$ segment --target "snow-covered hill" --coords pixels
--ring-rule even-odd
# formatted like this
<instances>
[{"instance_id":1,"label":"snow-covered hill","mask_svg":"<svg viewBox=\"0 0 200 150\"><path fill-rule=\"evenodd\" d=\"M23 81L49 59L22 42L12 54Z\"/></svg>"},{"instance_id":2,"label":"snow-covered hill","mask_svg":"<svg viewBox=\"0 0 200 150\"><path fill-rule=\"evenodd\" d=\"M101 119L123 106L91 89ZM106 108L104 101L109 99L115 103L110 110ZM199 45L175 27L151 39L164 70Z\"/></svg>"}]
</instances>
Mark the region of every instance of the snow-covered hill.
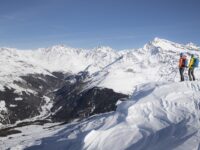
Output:
<instances>
[{"instance_id":1,"label":"snow-covered hill","mask_svg":"<svg viewBox=\"0 0 200 150\"><path fill-rule=\"evenodd\" d=\"M168 146L166 149L199 149L199 104L200 94L199 81L200 71L198 68L194 70L197 77L197 82L189 82L179 83L178 62L180 52L186 53L188 57L192 54L200 55L200 48L194 44L190 43L185 45L176 43L162 39L156 38L143 46L143 48L130 50L116 51L109 47L98 47L91 50L77 49L61 46L54 46L50 48L43 48L36 50L19 50L7 48L0 48L0 123L5 124L21 123L15 127L11 126L0 131L0 136L4 136L0 142L0 148L6 149L9 148L18 149L34 145L27 149L56 149L58 146L61 149L132 149L159 149ZM78 118L80 121L64 125L59 125L52 128L53 124L43 124L47 122L58 121L73 121ZM115 104L120 98L124 98L117 102L117 108L116 112L104 113L115 110ZM128 99L123 99L129 95L133 95ZM35 124L37 125L24 126L29 124ZM81 121L79 119L90 117ZM36 126L38 129L33 132Z\"/></svg>"},{"instance_id":2,"label":"snow-covered hill","mask_svg":"<svg viewBox=\"0 0 200 150\"><path fill-rule=\"evenodd\" d=\"M50 150L59 149L78 150L83 149L92 150L96 149L111 150L109 149L122 150L126 149L135 150L170 150L174 149L179 150L199 149L200 141L200 89L199 82L180 82L178 83L159 82L155 83L150 83L139 86L137 86L136 90L132 96L128 101L118 102L117 105L117 111L100 115L96 115L78 123L76 123L48 128L44 126L37 125L20 128L15 128L23 132L2 139L4 149L8 148L19 149L27 148L27 150L37 150L35 149Z\"/></svg>"}]
</instances>

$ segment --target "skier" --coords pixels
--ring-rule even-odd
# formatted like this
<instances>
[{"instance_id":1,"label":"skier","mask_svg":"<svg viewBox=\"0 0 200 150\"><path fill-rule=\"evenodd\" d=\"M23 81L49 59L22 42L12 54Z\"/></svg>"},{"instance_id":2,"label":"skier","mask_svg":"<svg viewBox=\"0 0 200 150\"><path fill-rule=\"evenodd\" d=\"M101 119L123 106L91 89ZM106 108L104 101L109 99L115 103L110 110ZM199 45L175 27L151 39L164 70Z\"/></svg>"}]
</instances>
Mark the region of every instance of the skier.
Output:
<instances>
[{"instance_id":1,"label":"skier","mask_svg":"<svg viewBox=\"0 0 200 150\"><path fill-rule=\"evenodd\" d=\"M181 80L182 81L184 81L184 70L186 66L187 68L187 59L185 54L181 53L180 54L179 65L179 69Z\"/></svg>"},{"instance_id":2,"label":"skier","mask_svg":"<svg viewBox=\"0 0 200 150\"><path fill-rule=\"evenodd\" d=\"M199 67L198 66L199 61L197 57L193 56L195 55L193 54L192 53L190 61L189 66L188 74L190 82L191 81L195 81L194 71L195 67Z\"/></svg>"}]
</instances>

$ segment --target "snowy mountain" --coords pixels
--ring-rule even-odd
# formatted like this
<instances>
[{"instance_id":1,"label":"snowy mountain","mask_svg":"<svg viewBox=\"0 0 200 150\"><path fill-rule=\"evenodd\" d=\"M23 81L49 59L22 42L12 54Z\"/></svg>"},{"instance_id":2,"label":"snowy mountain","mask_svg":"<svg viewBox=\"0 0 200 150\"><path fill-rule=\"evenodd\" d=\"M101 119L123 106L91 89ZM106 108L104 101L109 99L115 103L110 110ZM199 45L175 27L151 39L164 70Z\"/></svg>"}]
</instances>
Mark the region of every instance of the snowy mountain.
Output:
<instances>
[{"instance_id":1,"label":"snowy mountain","mask_svg":"<svg viewBox=\"0 0 200 150\"><path fill-rule=\"evenodd\" d=\"M200 93L199 82L186 82L178 83L159 82L155 83L149 83L144 85L138 86L131 98L124 102L120 101L117 104L117 111L94 116L80 122L63 125L53 125L47 124L43 126L37 125L32 125L16 129L19 133L2 138L2 148L5 149L9 148L18 149L36 150L37 149L50 150L59 149L63 150L65 149L72 150L89 149L87 150L101 149L108 150L112 149L121 150L127 149L134 150L170 150L174 149L178 150L199 149L200 140L199 142L200 130L199 131L200 100Z\"/></svg>"},{"instance_id":2,"label":"snowy mountain","mask_svg":"<svg viewBox=\"0 0 200 150\"><path fill-rule=\"evenodd\" d=\"M6 48L0 48L0 122L3 128L0 132L0 136L3 136L3 146L0 142L0 147L6 149L11 147L20 149L34 145L29 149L55 149L55 147L60 147L60 149L110 149L116 146L114 149L155 149L159 149L166 145L171 145L170 149L189 147L189 149L195 149L198 145L198 132L199 89L198 82L191 82L179 83L178 62L180 52L186 53L188 57L192 54L200 55L199 47L192 43L185 45L176 43L162 39L156 38L139 49L116 51L109 47L98 47L91 50L78 49L67 47L60 45L49 48L43 48L36 50L21 50ZM53 123L58 121L70 123L66 125L60 125ZM195 72L198 81L200 72L197 68ZM29 132L37 126L38 131ZM15 141L14 136L19 140ZM31 141L29 137L34 137ZM80 144L75 144L78 140ZM113 139L108 143L109 139Z\"/></svg>"},{"instance_id":3,"label":"snowy mountain","mask_svg":"<svg viewBox=\"0 0 200 150\"><path fill-rule=\"evenodd\" d=\"M5 48L0 48L0 59L1 63L0 70L0 89L3 90L4 86L17 88L12 81L21 80L20 76L31 74L38 74L51 75L52 72L58 72L71 73L75 74L81 71L87 70L91 74L102 70L102 69L122 56L123 58L113 64L107 69L108 73L104 80L100 83L99 87L104 87L111 88L118 92L122 92L128 94L130 94L134 88L132 87L140 83L146 83L146 81L154 81L163 75L162 70L163 67L168 67L166 70L177 65L178 54L181 52L191 53L195 53L199 54L199 48L193 44L185 45L179 44L162 39L156 38L144 46L143 48L134 50L116 51L108 47L98 47L91 50L76 49L68 47L60 46L54 46L50 48L44 48L36 50L29 50L25 51L13 49ZM119 76L125 76L128 81L125 80L125 78L121 78L122 82L117 81ZM112 83L116 83L116 86L110 85L110 78L113 79ZM139 77L137 82L133 79L138 73ZM129 86L125 89L119 89L126 86L119 86L123 84ZM17 92L24 91L20 87ZM165 77L169 80L171 78Z\"/></svg>"}]
</instances>

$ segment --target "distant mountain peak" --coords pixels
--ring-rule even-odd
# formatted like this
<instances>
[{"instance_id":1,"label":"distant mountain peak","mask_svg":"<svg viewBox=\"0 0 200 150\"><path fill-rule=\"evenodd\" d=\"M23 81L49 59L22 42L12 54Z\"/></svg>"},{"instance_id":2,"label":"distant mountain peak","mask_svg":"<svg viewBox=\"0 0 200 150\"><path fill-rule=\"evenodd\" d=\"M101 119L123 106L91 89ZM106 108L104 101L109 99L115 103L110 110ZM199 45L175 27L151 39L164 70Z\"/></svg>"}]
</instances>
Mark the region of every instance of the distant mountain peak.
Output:
<instances>
[{"instance_id":1,"label":"distant mountain peak","mask_svg":"<svg viewBox=\"0 0 200 150\"><path fill-rule=\"evenodd\" d=\"M173 42L169 40L157 37L155 37L151 43L174 43L176 42ZM177 44L178 43L176 43L176 44Z\"/></svg>"},{"instance_id":2,"label":"distant mountain peak","mask_svg":"<svg viewBox=\"0 0 200 150\"><path fill-rule=\"evenodd\" d=\"M63 45L54 45L54 46L46 48L41 48L37 50L45 54L48 54L46 53L51 54L49 53L54 54L64 54L72 52L77 52L81 50L79 49L78 49L70 47Z\"/></svg>"},{"instance_id":3,"label":"distant mountain peak","mask_svg":"<svg viewBox=\"0 0 200 150\"><path fill-rule=\"evenodd\" d=\"M97 52L104 52L102 53L113 52L114 51L111 47L107 46L99 46L93 49L93 50Z\"/></svg>"},{"instance_id":4,"label":"distant mountain peak","mask_svg":"<svg viewBox=\"0 0 200 150\"><path fill-rule=\"evenodd\" d=\"M191 49L200 49L200 47L195 44L191 42L185 45Z\"/></svg>"},{"instance_id":5,"label":"distant mountain peak","mask_svg":"<svg viewBox=\"0 0 200 150\"><path fill-rule=\"evenodd\" d=\"M5 47L1 48L0 49L0 54L3 55L16 55L17 53L17 49Z\"/></svg>"},{"instance_id":6,"label":"distant mountain peak","mask_svg":"<svg viewBox=\"0 0 200 150\"><path fill-rule=\"evenodd\" d=\"M156 42L162 41L166 41L167 40L157 37L155 37L153 41Z\"/></svg>"}]
</instances>

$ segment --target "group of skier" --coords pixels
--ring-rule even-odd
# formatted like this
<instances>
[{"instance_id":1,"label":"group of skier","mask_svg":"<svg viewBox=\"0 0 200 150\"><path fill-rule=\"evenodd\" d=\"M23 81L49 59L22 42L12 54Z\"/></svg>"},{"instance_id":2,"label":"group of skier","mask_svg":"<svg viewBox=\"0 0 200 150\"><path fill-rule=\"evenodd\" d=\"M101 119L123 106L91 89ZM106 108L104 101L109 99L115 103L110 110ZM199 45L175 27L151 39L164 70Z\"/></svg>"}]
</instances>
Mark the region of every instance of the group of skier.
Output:
<instances>
[{"instance_id":1,"label":"group of skier","mask_svg":"<svg viewBox=\"0 0 200 150\"><path fill-rule=\"evenodd\" d=\"M187 55L183 53L180 53L179 66L180 78L181 76L181 81L184 81L184 72L185 68L189 68L188 71L189 80L191 81L195 81L194 70L197 66L198 68L199 61L198 56L196 56L193 54L191 54L191 59L190 57L189 66L188 64Z\"/></svg>"}]
</instances>

